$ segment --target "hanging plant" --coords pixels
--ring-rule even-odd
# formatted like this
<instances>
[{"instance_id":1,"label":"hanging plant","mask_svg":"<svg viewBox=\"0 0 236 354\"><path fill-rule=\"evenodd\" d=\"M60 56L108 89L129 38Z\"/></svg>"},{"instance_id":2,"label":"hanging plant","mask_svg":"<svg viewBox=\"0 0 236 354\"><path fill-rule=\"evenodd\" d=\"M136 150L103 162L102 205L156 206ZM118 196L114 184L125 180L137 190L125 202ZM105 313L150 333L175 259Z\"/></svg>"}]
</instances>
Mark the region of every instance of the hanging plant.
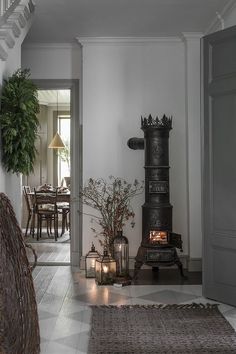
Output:
<instances>
[{"instance_id":1,"label":"hanging plant","mask_svg":"<svg viewBox=\"0 0 236 354\"><path fill-rule=\"evenodd\" d=\"M4 80L1 99L0 123L2 146L2 161L3 165L8 172L19 173L26 175L33 171L33 167L37 152L35 146L35 141L37 137L37 130L39 123L37 116L39 112L39 103L37 95L37 88L33 82L29 79L30 75L29 69L18 69L13 75L6 80Z\"/></svg>"}]
</instances>

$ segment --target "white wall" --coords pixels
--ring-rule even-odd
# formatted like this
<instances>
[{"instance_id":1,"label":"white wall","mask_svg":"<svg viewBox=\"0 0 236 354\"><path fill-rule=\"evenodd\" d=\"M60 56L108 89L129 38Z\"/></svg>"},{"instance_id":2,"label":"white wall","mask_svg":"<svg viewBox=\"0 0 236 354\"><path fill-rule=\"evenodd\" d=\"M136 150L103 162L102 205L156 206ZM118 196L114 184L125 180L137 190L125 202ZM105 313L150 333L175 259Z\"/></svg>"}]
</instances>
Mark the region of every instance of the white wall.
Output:
<instances>
[{"instance_id":1,"label":"white wall","mask_svg":"<svg viewBox=\"0 0 236 354\"><path fill-rule=\"evenodd\" d=\"M151 42L143 41L111 43L82 40L83 48L83 139L83 176L85 181L90 177L102 177L106 178L110 175L123 177L130 181L144 179L144 151L130 150L127 146L127 140L134 136L143 137L143 133L140 128L140 115L146 116L150 114L154 116L173 115L173 129L170 133L170 200L173 205L173 230L183 235L184 253L188 253L187 214L187 154L185 100L185 51L183 41L176 39L164 39ZM136 214L136 224L134 229L126 228L125 233L129 240L130 246L130 255L135 256L141 241L141 206L144 201L143 196L134 200L133 204ZM90 229L90 217L84 217L84 244L83 255L87 252L94 237Z\"/></svg>"},{"instance_id":2,"label":"white wall","mask_svg":"<svg viewBox=\"0 0 236 354\"><path fill-rule=\"evenodd\" d=\"M80 67L81 57L80 58L81 52L78 44L52 44L54 43L46 44L35 44L23 45L22 50L22 64L24 68L30 68L32 78L37 79L77 79L81 77Z\"/></svg>"},{"instance_id":3,"label":"white wall","mask_svg":"<svg viewBox=\"0 0 236 354\"><path fill-rule=\"evenodd\" d=\"M201 141L200 116L201 116L200 106L200 63L201 59L200 54L200 40L202 36L202 33L183 33L183 39L185 46L185 85L186 99L185 104L187 135L187 169L188 207L188 224L189 246L189 256L190 260L189 265L189 270L201 270L201 263L200 259L202 254L202 222L201 211L202 207L201 202Z\"/></svg>"}]
</instances>

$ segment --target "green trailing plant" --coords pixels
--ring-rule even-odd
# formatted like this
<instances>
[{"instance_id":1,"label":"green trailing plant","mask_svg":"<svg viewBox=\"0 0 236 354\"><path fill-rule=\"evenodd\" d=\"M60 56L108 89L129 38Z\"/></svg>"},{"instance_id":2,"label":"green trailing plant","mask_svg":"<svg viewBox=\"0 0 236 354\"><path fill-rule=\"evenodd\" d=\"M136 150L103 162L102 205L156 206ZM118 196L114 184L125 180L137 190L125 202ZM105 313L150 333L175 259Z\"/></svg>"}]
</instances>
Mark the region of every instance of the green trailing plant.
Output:
<instances>
[{"instance_id":1,"label":"green trailing plant","mask_svg":"<svg viewBox=\"0 0 236 354\"><path fill-rule=\"evenodd\" d=\"M0 122L1 138L2 142L1 146L2 152L2 162L5 169L9 172L27 175L32 172L37 152L35 146L35 141L37 137L37 131L39 124L37 113L39 113L39 103L37 93L37 88L33 82L29 79L30 75L29 69L20 70L19 68L11 77L4 81L1 98Z\"/></svg>"}]
</instances>

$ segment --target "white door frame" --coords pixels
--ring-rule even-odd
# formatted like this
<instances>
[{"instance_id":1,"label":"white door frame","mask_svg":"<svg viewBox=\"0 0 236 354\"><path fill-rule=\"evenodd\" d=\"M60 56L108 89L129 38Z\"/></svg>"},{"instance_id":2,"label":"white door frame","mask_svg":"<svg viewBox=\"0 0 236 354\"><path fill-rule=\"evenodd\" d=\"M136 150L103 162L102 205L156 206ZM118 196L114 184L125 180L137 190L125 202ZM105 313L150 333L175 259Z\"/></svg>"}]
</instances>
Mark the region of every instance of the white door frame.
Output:
<instances>
[{"instance_id":1,"label":"white door frame","mask_svg":"<svg viewBox=\"0 0 236 354\"><path fill-rule=\"evenodd\" d=\"M82 215L78 212L81 208L79 197L79 192L82 185L82 127L80 109L80 88L79 90L80 80L58 79L47 80L41 79L39 80L33 80L38 89L44 90L57 89L70 89L71 93L70 112L71 110L71 210L70 214L71 222L70 228L71 228L70 257L71 266L76 267L80 267L80 260L82 253Z\"/></svg>"}]
</instances>

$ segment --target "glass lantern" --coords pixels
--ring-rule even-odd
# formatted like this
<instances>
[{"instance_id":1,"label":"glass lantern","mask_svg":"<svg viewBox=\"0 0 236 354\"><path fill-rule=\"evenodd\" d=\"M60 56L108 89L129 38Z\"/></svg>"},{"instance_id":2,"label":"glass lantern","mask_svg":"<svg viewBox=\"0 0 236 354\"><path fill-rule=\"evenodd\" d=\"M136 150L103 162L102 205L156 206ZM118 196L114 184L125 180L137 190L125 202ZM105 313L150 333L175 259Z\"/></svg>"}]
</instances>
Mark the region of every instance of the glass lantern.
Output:
<instances>
[{"instance_id":1,"label":"glass lantern","mask_svg":"<svg viewBox=\"0 0 236 354\"><path fill-rule=\"evenodd\" d=\"M96 259L95 266L95 271L96 275L95 276L96 283L99 285L110 285L114 283L116 275L116 262L108 253L106 249L104 249L104 253L100 257Z\"/></svg>"},{"instance_id":2,"label":"glass lantern","mask_svg":"<svg viewBox=\"0 0 236 354\"><path fill-rule=\"evenodd\" d=\"M118 232L113 241L114 259L116 260L117 268L117 276L120 277L129 277L129 249L128 240L122 233L122 231L118 231Z\"/></svg>"},{"instance_id":3,"label":"glass lantern","mask_svg":"<svg viewBox=\"0 0 236 354\"><path fill-rule=\"evenodd\" d=\"M100 257L99 253L95 250L95 247L93 243L92 244L91 249L87 254L85 258L85 274L86 278L95 278L95 265L96 259Z\"/></svg>"}]
</instances>

